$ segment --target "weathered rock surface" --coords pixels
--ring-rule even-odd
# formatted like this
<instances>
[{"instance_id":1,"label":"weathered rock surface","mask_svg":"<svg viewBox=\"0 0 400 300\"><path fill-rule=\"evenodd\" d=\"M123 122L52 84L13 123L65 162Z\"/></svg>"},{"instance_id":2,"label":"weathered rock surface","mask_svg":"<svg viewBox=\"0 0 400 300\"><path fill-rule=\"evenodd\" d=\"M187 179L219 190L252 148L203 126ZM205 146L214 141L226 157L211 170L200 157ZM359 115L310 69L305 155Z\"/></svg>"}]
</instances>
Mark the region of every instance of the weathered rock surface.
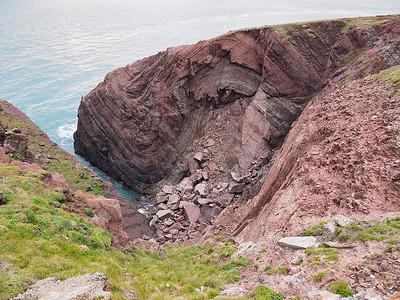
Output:
<instances>
[{"instance_id":1,"label":"weathered rock surface","mask_svg":"<svg viewBox=\"0 0 400 300\"><path fill-rule=\"evenodd\" d=\"M399 192L391 182L392 174L396 174L399 166L399 156L400 140L398 135L400 108L397 104L399 94L393 93L396 87L379 80L380 77L373 77L366 80L357 80L349 82L340 89L336 87L328 88L316 98L294 125L268 174L261 191L240 209L240 213L226 214L216 223L225 227L235 222L234 228L239 239L254 241L291 235L296 235L302 230L316 224L323 218L336 218L338 224L345 226L350 224L351 220L338 215L347 215L354 219L374 218L379 219L383 213L400 211ZM393 72L399 76L399 66L381 72L384 79L386 72Z\"/></svg>"},{"instance_id":2,"label":"weathered rock surface","mask_svg":"<svg viewBox=\"0 0 400 300\"><path fill-rule=\"evenodd\" d=\"M207 148L217 147L231 150L224 163L231 169L236 163L241 170L246 170L255 159L279 145L311 96L318 92L334 77L358 76L363 70L365 74L376 71L396 62L397 52L395 44L389 45L389 40L383 40L380 49L385 48L390 55L383 56L373 51L368 54L374 59L356 72L343 68L339 73L336 68L349 56L369 48L383 32L393 39L397 32L390 32L399 18L391 17L381 24L374 26L352 26L348 32L341 34L341 30L352 20L339 20L316 22L300 25L268 27L238 31L212 40L202 41L197 44L170 48L165 51L110 72L100 84L82 99L78 114L78 128L74 135L76 152L112 176L120 179L136 190L146 193L153 193L161 189L165 184L176 183L187 173L189 158L194 158L201 163L205 160L204 152L192 151L196 142L210 126L216 128L229 116L231 124L222 129L221 136L207 136L203 144Z\"/></svg>"},{"instance_id":3,"label":"weathered rock surface","mask_svg":"<svg viewBox=\"0 0 400 300\"><path fill-rule=\"evenodd\" d=\"M278 242L279 245L283 247L287 247L295 249L305 249L309 247L313 247L316 243L317 241L315 237L309 236L311 237L289 237L281 238Z\"/></svg>"},{"instance_id":4,"label":"weathered rock surface","mask_svg":"<svg viewBox=\"0 0 400 300\"><path fill-rule=\"evenodd\" d=\"M322 152L328 158L337 152L336 148L327 153L325 145L310 149L318 143L336 144L336 132L346 128L346 133L360 133L372 124L360 122L360 127L353 128L350 122L372 116L354 117L351 108L361 104L350 86L346 94L340 95L339 85L398 64L400 23L398 15L369 20L359 19L326 21L244 30L193 45L170 48L165 51L109 73L99 86L83 98L79 111L79 122L75 138L76 150L96 165L140 191L151 194L162 190L152 202L158 204L160 209L171 209L175 215L156 222L157 241L197 242L214 224L216 216L225 208L224 217L219 218L211 230L239 233L247 239L261 238L267 231L273 234L280 230L279 237L298 234L299 229L315 223L320 215L339 212L345 214L347 209L365 213L369 211L361 200L366 193L352 174L321 184L316 174L324 178L325 174L318 171L327 166L317 162ZM200 208L200 216L195 223L189 221L184 209L190 203ZM297 122L292 124L313 97L312 105L306 110L312 117L301 116ZM358 167L364 158L351 154L351 167ZM167 205L171 194L180 195L179 205ZM280 149L289 129L294 132L286 144L287 149ZM394 168L391 177L391 190L398 185ZM307 179L296 181L296 176L316 173ZM343 154L337 168L349 159L349 154ZM300 214L311 210L304 219L295 218L298 210ZM379 98L376 91L366 95L372 99ZM350 105L344 102L346 97L353 99ZM355 134L347 143L356 143ZM335 193L329 195L333 181ZM348 146L340 143L340 152ZM334 137L328 142L323 142L327 136ZM314 106L323 100L325 105ZM170 222L177 223L176 229ZM333 158L327 160L333 165Z\"/></svg>"},{"instance_id":5,"label":"weathered rock surface","mask_svg":"<svg viewBox=\"0 0 400 300\"><path fill-rule=\"evenodd\" d=\"M58 277L53 277L44 279L37 282L25 292L11 299L18 300L29 300L33 299L44 300L61 300L84 299L92 299L96 297L104 299L110 299L112 295L111 292L107 292L103 291L107 278L104 274L96 272L98 273L88 274L68 279L64 281L60 281Z\"/></svg>"}]
</instances>

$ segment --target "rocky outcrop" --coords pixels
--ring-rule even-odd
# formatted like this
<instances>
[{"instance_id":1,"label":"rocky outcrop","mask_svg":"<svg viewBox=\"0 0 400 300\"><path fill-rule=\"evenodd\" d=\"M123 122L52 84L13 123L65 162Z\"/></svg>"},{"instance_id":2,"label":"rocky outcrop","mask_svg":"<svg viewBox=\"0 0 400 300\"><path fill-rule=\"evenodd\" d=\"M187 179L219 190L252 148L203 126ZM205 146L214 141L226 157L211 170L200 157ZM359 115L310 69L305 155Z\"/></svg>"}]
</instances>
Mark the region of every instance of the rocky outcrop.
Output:
<instances>
[{"instance_id":1,"label":"rocky outcrop","mask_svg":"<svg viewBox=\"0 0 400 300\"><path fill-rule=\"evenodd\" d=\"M90 218L84 212L84 208L93 210L94 216L90 219L95 225L109 231L115 237L113 246L118 247L126 245L130 241L143 236L151 237L155 235L154 230L149 226L147 218L139 212L134 205L124 198L114 189L110 183L104 182L93 172L85 168L71 155L61 149L54 143L22 112L6 101L0 99L0 163L5 163L19 167L23 170L46 170L40 178L46 186L59 189L64 193L68 210L84 218ZM84 187L85 193L75 188L61 173L67 169L74 182L80 181L76 178L85 179L86 184ZM101 187L107 197L88 194L93 188L94 184ZM80 196L80 201L77 200L76 196ZM77 174L71 176L72 171Z\"/></svg>"},{"instance_id":2,"label":"rocky outcrop","mask_svg":"<svg viewBox=\"0 0 400 300\"><path fill-rule=\"evenodd\" d=\"M400 77L400 70L398 66L382 72L377 76L349 82L339 89L336 87L328 88L321 93L304 112L292 128L266 178L264 185L256 196L240 208L240 214L229 208L221 214L214 227L225 228L225 233L230 232L240 240L251 241L274 240L280 237L297 234L302 230L316 224L323 218L332 218L340 225L347 225L352 221L339 214L361 219L367 216L378 219L385 213L398 211L400 207L398 200L400 192L393 184L393 178L398 172L400 159L399 155L400 141L398 137L399 127L399 95L396 83Z\"/></svg>"},{"instance_id":3,"label":"rocky outcrop","mask_svg":"<svg viewBox=\"0 0 400 300\"><path fill-rule=\"evenodd\" d=\"M191 158L195 155L192 151L198 140L208 130L217 131L220 124L227 125L214 140L216 148L224 149L226 156L224 165L231 169L236 165L242 171L246 170L255 159L279 146L289 129L291 124L298 116L309 99L319 91L334 77L356 76L365 69L349 72L344 68L338 73L340 65L351 61L351 55L369 49L382 32L398 24L398 18L390 17L381 20L384 24L373 26L358 25L354 20L337 20L276 27L267 27L239 31L194 45L175 47L111 72L106 76L104 81L82 99L78 114L78 127L74 136L76 152L114 177L120 179L136 190L146 193L154 193L169 183L175 183L188 173ZM387 63L396 60L396 54L386 61L378 52L371 53L376 58L367 71L371 72L387 67ZM343 31L349 23L354 24L347 33ZM387 37L395 36L395 31ZM386 39L384 46L390 43Z\"/></svg>"}]
</instances>

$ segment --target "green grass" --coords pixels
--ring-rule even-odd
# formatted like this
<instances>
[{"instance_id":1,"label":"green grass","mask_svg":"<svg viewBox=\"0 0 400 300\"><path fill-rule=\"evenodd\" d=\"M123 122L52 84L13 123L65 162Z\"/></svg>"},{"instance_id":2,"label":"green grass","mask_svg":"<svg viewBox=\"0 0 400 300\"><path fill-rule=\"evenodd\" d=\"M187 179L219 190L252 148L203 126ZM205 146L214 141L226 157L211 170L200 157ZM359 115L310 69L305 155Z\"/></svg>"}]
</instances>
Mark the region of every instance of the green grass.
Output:
<instances>
[{"instance_id":1,"label":"green grass","mask_svg":"<svg viewBox=\"0 0 400 300\"><path fill-rule=\"evenodd\" d=\"M396 66L382 71L377 74L369 76L364 80L368 83L370 83L379 80L392 87L396 87L400 85L400 66Z\"/></svg>"},{"instance_id":2,"label":"green grass","mask_svg":"<svg viewBox=\"0 0 400 300\"><path fill-rule=\"evenodd\" d=\"M317 225L314 225L314 226L306 230L300 232L300 236L318 236L323 235L323 226L328 222L324 221L319 221L321 222Z\"/></svg>"},{"instance_id":3,"label":"green grass","mask_svg":"<svg viewBox=\"0 0 400 300\"><path fill-rule=\"evenodd\" d=\"M341 295L343 297L348 297L353 295L354 293L349 289L348 284L344 281L334 281L330 283L329 283L328 287L330 292Z\"/></svg>"},{"instance_id":4,"label":"green grass","mask_svg":"<svg viewBox=\"0 0 400 300\"><path fill-rule=\"evenodd\" d=\"M324 276L325 278L326 274L326 271L322 271L318 273L314 275L313 274L313 278L315 282L321 282Z\"/></svg>"},{"instance_id":5,"label":"green grass","mask_svg":"<svg viewBox=\"0 0 400 300\"><path fill-rule=\"evenodd\" d=\"M316 265L320 265L324 266L336 263L339 259L339 253L337 250L329 248L324 248L320 246L320 248L315 248L311 247L306 249L305 252L309 260L309 262L312 266Z\"/></svg>"},{"instance_id":6,"label":"green grass","mask_svg":"<svg viewBox=\"0 0 400 300\"><path fill-rule=\"evenodd\" d=\"M49 141L45 134L36 126L26 122L21 121L7 115L4 111L0 111L0 122L6 130L10 131L14 128L18 128L28 135L28 150L34 155L37 153L41 153L46 157L49 155L57 159L51 159L49 163L42 163L38 160L34 159L34 163L46 168L47 169L63 175L71 187L90 193L97 195L104 195L101 181L95 181L91 176L92 173L87 169L82 166L78 168L76 166L76 160L70 155L64 151L55 144ZM11 160L22 160L22 149L16 149L16 153L11 158ZM40 144L45 144L48 146L40 146ZM0 101L5 101L0 99Z\"/></svg>"},{"instance_id":7,"label":"green grass","mask_svg":"<svg viewBox=\"0 0 400 300\"><path fill-rule=\"evenodd\" d=\"M391 245L399 243L400 231L400 218L397 217L383 222L359 222L359 224L353 223L346 227L342 228L336 228L335 234L338 238L339 242L345 242L349 241L353 242L358 240L364 243L368 241L384 241Z\"/></svg>"},{"instance_id":8,"label":"green grass","mask_svg":"<svg viewBox=\"0 0 400 300\"><path fill-rule=\"evenodd\" d=\"M252 299L261 300L281 300L285 299L285 298L284 294L275 291L265 286L261 285L257 286L252 295Z\"/></svg>"},{"instance_id":9,"label":"green grass","mask_svg":"<svg viewBox=\"0 0 400 300\"><path fill-rule=\"evenodd\" d=\"M341 30L341 34L345 34L349 32L352 27L356 25L375 25L384 24L390 21L389 19L373 18L356 18L358 19L353 19L345 24L345 25Z\"/></svg>"},{"instance_id":10,"label":"green grass","mask_svg":"<svg viewBox=\"0 0 400 300\"><path fill-rule=\"evenodd\" d=\"M113 236L105 230L96 227L88 221L68 213L53 205L65 200L62 194L52 188L48 188L39 180L47 171L22 170L18 167L0 164L1 181L0 188L8 200L8 204L0 206L0 224L7 227L8 231L0 230L0 299L7 299L19 293L37 280L57 275L62 279L93 272L104 272L112 286L113 299L122 299L122 291L126 289L136 290L140 299L174 299L181 296L185 299L211 299L215 297L223 284L239 281L239 270L251 264L243 258L233 260L229 258L236 250L231 239L221 248L212 248L208 245L188 247L173 245L166 248L168 259L163 259L154 253L133 248L120 251L111 251ZM195 291L202 286L207 287L203 295ZM78 246L87 245L90 249L90 254ZM177 285L180 289L166 287L167 282L170 286ZM162 294L156 295L156 288L160 290ZM26 188L26 182L30 182L30 189ZM1 270L3 265L8 266Z\"/></svg>"},{"instance_id":11,"label":"green grass","mask_svg":"<svg viewBox=\"0 0 400 300\"><path fill-rule=\"evenodd\" d=\"M91 217L95 216L94 215L93 211L89 208L84 208L84 211L87 216Z\"/></svg>"}]
</instances>

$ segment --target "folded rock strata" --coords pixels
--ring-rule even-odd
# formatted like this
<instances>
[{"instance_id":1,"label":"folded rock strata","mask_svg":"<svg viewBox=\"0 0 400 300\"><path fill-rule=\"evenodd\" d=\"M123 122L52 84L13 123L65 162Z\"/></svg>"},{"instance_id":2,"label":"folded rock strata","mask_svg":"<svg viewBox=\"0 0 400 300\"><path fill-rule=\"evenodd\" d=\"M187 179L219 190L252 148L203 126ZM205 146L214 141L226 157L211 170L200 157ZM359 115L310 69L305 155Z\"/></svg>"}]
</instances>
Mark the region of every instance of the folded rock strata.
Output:
<instances>
[{"instance_id":1,"label":"folded rock strata","mask_svg":"<svg viewBox=\"0 0 400 300\"><path fill-rule=\"evenodd\" d=\"M258 229L267 218L272 219L278 209L281 219L273 225L285 224L298 208L298 202L293 202L292 194L285 194L278 206L273 199L287 181L301 154L308 151L307 147L279 150L294 122L312 99L319 99L349 82L400 64L400 19L397 15L371 18L347 19L284 25L243 30L192 45L174 47L109 73L99 85L82 99L78 114L78 127L74 135L76 151L96 166L140 192L157 195L152 199L162 211L170 210L168 217L160 218L161 224L156 225L159 241L196 239L208 230L223 209L227 219L221 216L214 229L225 229L249 240L261 238L270 228ZM323 117L334 107L334 115L341 119L340 109L344 104L338 104L331 94L329 102L311 117L302 116L295 125L297 129L290 138L292 142L300 139L312 120L319 125L318 130L310 134L309 145L331 132L335 117ZM369 212L372 205L363 205L358 199L364 194L351 190L352 183L348 183L344 191L354 203L342 196L335 197L339 208ZM312 200L311 210L330 206L324 201ZM170 203L168 194L179 194L180 202ZM397 186L396 174L392 174L391 186ZM250 200L247 206L237 209L238 205ZM289 215L283 213L285 204Z\"/></svg>"},{"instance_id":2,"label":"folded rock strata","mask_svg":"<svg viewBox=\"0 0 400 300\"><path fill-rule=\"evenodd\" d=\"M255 158L279 145L287 133L291 124L299 115L309 99L324 87L334 75L342 58L371 46L374 38L383 30L383 26L354 26L348 33L340 33L350 20L334 20L287 26L259 28L239 31L194 45L174 47L109 73L99 85L82 99L78 114L78 128L74 135L76 152L112 176L121 180L134 189L144 193L154 193L167 184L178 182L189 169L188 163L192 148L198 138L203 135L206 127L216 126L227 110L233 116L232 125L225 128L225 140L216 141L218 147L232 150L225 160L228 165L237 163L241 170L245 170ZM370 68L378 70L388 65L380 55ZM397 56L388 54L387 61L395 60ZM384 23L393 23L399 21L393 18Z\"/></svg>"}]
</instances>

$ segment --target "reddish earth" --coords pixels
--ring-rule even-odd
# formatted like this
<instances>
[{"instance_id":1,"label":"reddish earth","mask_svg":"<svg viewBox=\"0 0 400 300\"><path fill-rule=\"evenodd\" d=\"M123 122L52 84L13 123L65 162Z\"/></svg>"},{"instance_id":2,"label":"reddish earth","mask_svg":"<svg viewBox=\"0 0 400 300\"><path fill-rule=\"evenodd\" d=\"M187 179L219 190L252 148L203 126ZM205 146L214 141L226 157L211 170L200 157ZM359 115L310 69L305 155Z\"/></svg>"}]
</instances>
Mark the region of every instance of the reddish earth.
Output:
<instances>
[{"instance_id":1,"label":"reddish earth","mask_svg":"<svg viewBox=\"0 0 400 300\"><path fill-rule=\"evenodd\" d=\"M275 235L278 230L287 233L294 232L288 219L302 213L308 216L302 220L304 226L311 215L316 217L348 209L358 213L372 213L375 207L387 201L384 211L396 209L395 196L372 171L386 161L386 154L378 150L370 157L361 151L370 151L371 143L356 139L364 134L369 136L382 128L363 123L366 117L350 110L363 108L359 102L351 103L346 110L338 101L344 97L340 88L343 84L400 63L400 18L396 16L365 19L348 19L284 25L239 31L194 45L175 47L109 73L100 85L83 98L79 110L78 130L75 134L75 147L77 152L111 175L120 179L139 191L158 194L147 198L160 209L153 221L158 241L162 243L174 241L193 243L203 240L205 232L221 231L245 235L249 240L264 236L256 222L267 223L265 234ZM363 91L361 87L349 87L349 90L360 88L359 94L350 95L355 99L365 92L373 103L364 107L370 110L385 97L379 94L380 89ZM348 143L350 139L356 150L341 157L335 155ZM292 125L306 105L318 102L319 104L309 109ZM228 219L212 224L223 210ZM297 184L282 192L281 187L290 183ZM375 164L363 165L366 158L375 160ZM314 117L307 118L313 108L317 110ZM341 169L353 173L340 176ZM248 226L250 234L241 231ZM303 174L310 174L308 179L302 179ZM279 151L285 138L285 148ZM291 136L286 136L292 126ZM367 176L366 181L358 176ZM338 169L332 170L334 163Z\"/></svg>"},{"instance_id":2,"label":"reddish earth","mask_svg":"<svg viewBox=\"0 0 400 300\"><path fill-rule=\"evenodd\" d=\"M192 45L174 47L107 74L104 81L82 99L78 114L78 128L74 135L76 152L112 176L121 180L136 190L145 193L156 193L166 184L175 184L191 171L190 164L201 138L218 133L214 147L224 154L221 166L225 171L235 169L245 173L254 161L276 149L282 142L292 123L299 115L312 96L316 94L331 80L349 79L375 72L398 63L397 42L389 42L398 36L399 17L377 18L376 25L359 25L353 20L338 20L244 30ZM349 68L359 54L370 59L362 64L357 62L357 68ZM349 22L355 23L346 33L344 29Z\"/></svg>"},{"instance_id":3,"label":"reddish earth","mask_svg":"<svg viewBox=\"0 0 400 300\"><path fill-rule=\"evenodd\" d=\"M337 214L343 214L355 220L365 221L378 220L383 221L398 216L400 191L397 180L400 169L400 142L399 138L400 122L400 97L397 86L391 83L400 79L400 70L397 66L396 74L389 83L378 79L362 79L350 82L340 87L328 87L313 100L293 126L273 164L259 193L243 205L232 205L222 212L208 233L209 238L219 235L233 238L238 242L249 246L240 254L252 260L252 268L243 272L244 277L236 284L226 286L226 289L252 291L258 284L265 284L292 296L315 297L325 290L331 280L346 279L353 291L364 292L371 296L387 296L399 291L398 253L400 247L395 243L391 252L384 251L390 245L385 242L369 241L365 243L355 242L354 248L338 249L341 259L333 266L311 266L312 260L307 261L303 250L291 250L277 245L278 239L287 236L298 236L300 232L322 221L331 221ZM286 274L280 275L275 274L269 275L263 269L268 265L275 269L285 264L288 269ZM318 284L312 277L321 271L327 271L327 275ZM306 264L296 265L301 257ZM267 245L269 251L259 251Z\"/></svg>"}]
</instances>

